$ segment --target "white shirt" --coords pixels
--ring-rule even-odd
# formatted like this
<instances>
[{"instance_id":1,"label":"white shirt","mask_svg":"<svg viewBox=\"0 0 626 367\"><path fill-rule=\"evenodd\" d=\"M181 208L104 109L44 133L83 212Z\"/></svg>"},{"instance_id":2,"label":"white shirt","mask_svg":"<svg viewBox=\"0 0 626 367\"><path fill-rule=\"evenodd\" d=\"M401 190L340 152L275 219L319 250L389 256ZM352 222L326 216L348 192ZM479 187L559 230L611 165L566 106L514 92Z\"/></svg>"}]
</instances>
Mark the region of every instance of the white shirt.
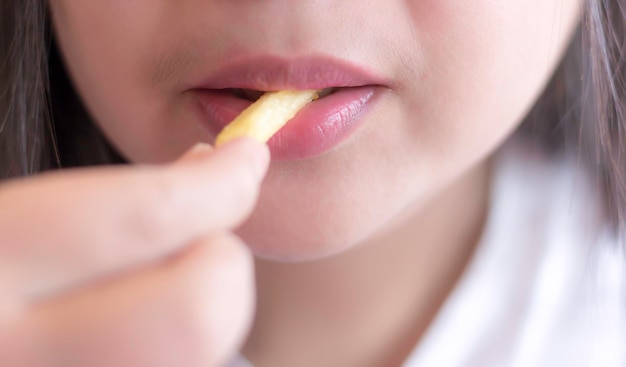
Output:
<instances>
[{"instance_id":1,"label":"white shirt","mask_svg":"<svg viewBox=\"0 0 626 367\"><path fill-rule=\"evenodd\" d=\"M447 299L424 336L405 362L402 367L496 367L510 366L622 367L626 367L626 254L604 225L597 220L599 211L598 196L575 159L560 155L550 157L530 149L519 141L512 140L497 154L492 186L489 218L481 240L463 275ZM244 359L232 363L229 367L252 367Z\"/></svg>"}]
</instances>

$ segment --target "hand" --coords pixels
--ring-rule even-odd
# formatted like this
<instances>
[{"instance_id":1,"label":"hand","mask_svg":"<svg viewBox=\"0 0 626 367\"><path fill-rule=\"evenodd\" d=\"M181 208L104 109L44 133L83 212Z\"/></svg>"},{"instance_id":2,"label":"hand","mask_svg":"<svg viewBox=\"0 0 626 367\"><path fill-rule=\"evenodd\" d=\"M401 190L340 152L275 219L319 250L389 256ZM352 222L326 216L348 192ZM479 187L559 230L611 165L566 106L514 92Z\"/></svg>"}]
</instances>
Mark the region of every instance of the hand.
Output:
<instances>
[{"instance_id":1,"label":"hand","mask_svg":"<svg viewBox=\"0 0 626 367\"><path fill-rule=\"evenodd\" d=\"M82 169L43 174L36 177L10 181L0 186L0 359L2 367L129 366L155 367L160 366L218 367L234 354L245 336L252 316L254 295L252 261L247 249L230 231L247 217L253 208L269 159L267 147L249 140L239 140L214 150L208 147L196 147L173 165Z\"/></svg>"}]
</instances>

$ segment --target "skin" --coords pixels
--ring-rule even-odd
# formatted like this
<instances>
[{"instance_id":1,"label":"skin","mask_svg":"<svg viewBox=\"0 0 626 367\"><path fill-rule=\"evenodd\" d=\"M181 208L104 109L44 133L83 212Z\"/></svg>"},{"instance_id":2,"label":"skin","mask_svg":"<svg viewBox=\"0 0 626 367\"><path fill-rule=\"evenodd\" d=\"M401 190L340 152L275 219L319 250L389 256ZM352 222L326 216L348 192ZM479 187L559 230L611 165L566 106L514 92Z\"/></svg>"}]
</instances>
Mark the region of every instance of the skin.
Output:
<instances>
[{"instance_id":1,"label":"skin","mask_svg":"<svg viewBox=\"0 0 626 367\"><path fill-rule=\"evenodd\" d=\"M366 65L390 81L386 92L354 135L334 150L308 160L272 164L261 189L259 200L249 219L237 231L257 258L256 274L259 297L256 321L244 351L257 366L306 365L374 366L399 364L425 329L463 270L479 237L486 213L489 178L488 158L515 129L544 87L560 58L579 17L581 1L527 0L464 2L450 0L378 1L186 1L88 1L50 0L55 30L73 80L92 116L115 146L131 161L138 163L170 162L199 141L213 141L193 110L188 86L234 58L268 54L282 56L328 55Z\"/></svg>"},{"instance_id":2,"label":"skin","mask_svg":"<svg viewBox=\"0 0 626 367\"><path fill-rule=\"evenodd\" d=\"M249 326L253 307L253 276L249 251L230 231L250 213L268 163L267 149L257 143L243 139L214 152L207 146L197 146L172 165L78 170L44 174L34 178L11 181L0 186L0 329L0 359L6 367L107 366L169 366L179 363L191 366L219 366L237 349Z\"/></svg>"},{"instance_id":3,"label":"skin","mask_svg":"<svg viewBox=\"0 0 626 367\"><path fill-rule=\"evenodd\" d=\"M133 162L162 162L172 160L198 141L213 141L193 110L187 89L230 60L264 54L292 57L314 54L330 55L367 66L390 81L388 92L369 115L364 126L341 147L315 159L273 165L264 184L263 194L251 219L240 231L255 254L279 260L298 260L321 257L341 251L369 237L402 209L418 201L424 202L480 162L507 137L523 117L551 74L578 16L579 4L575 1L493 1L461 4L457 1L346 1L326 6L314 1L237 2L158 2L136 0L128 2L68 1L51 1L58 37L71 74L92 115L120 151Z\"/></svg>"}]
</instances>

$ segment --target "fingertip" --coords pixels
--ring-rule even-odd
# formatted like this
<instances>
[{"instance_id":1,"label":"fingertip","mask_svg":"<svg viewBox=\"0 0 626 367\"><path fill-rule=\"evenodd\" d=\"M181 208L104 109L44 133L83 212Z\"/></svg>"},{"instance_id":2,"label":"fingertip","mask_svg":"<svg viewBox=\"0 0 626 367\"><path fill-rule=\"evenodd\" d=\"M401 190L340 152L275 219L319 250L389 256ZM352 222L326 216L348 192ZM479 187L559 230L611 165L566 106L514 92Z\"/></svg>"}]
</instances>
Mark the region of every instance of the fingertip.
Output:
<instances>
[{"instance_id":1,"label":"fingertip","mask_svg":"<svg viewBox=\"0 0 626 367\"><path fill-rule=\"evenodd\" d=\"M215 154L221 154L236 155L249 163L255 176L260 180L264 177L268 169L271 158L269 149L267 145L254 139L246 137L242 137L229 142L221 146L215 150Z\"/></svg>"},{"instance_id":2,"label":"fingertip","mask_svg":"<svg viewBox=\"0 0 626 367\"><path fill-rule=\"evenodd\" d=\"M186 162L191 162L201 160L206 157L209 156L214 149L211 145L206 143L200 142L197 143L183 154L177 161L177 162L181 163Z\"/></svg>"},{"instance_id":3,"label":"fingertip","mask_svg":"<svg viewBox=\"0 0 626 367\"><path fill-rule=\"evenodd\" d=\"M200 142L196 144L188 150L176 161L177 163L196 162L202 162L211 157L215 154L220 155L225 155L239 157L249 162L255 177L262 179L266 174L271 158L269 149L267 145L252 138L246 137L240 137L216 148L206 143Z\"/></svg>"}]
</instances>

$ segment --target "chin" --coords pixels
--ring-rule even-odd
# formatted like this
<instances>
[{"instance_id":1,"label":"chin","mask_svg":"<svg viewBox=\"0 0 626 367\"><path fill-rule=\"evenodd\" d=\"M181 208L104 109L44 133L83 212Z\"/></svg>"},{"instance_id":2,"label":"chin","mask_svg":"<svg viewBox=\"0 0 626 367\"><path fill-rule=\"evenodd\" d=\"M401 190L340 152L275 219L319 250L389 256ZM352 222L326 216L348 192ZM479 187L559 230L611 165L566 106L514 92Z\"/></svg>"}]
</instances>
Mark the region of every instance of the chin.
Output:
<instances>
[{"instance_id":1,"label":"chin","mask_svg":"<svg viewBox=\"0 0 626 367\"><path fill-rule=\"evenodd\" d=\"M250 220L240 227L236 232L247 245L255 257L278 262L303 262L317 260L340 253L352 247L356 241L352 239L344 231L343 235L332 235L329 230L320 231L313 227L303 228L290 228L275 222L262 225Z\"/></svg>"},{"instance_id":2,"label":"chin","mask_svg":"<svg viewBox=\"0 0 626 367\"><path fill-rule=\"evenodd\" d=\"M315 216L306 215L306 211L300 215L290 212L281 213L269 208L258 207L251 216L236 232L248 246L254 256L267 260L281 262L303 262L316 260L338 254L351 248L370 233L362 228L371 228L371 226L365 226L354 219L364 219L359 217L341 216L345 213L336 213L332 216Z\"/></svg>"}]
</instances>

